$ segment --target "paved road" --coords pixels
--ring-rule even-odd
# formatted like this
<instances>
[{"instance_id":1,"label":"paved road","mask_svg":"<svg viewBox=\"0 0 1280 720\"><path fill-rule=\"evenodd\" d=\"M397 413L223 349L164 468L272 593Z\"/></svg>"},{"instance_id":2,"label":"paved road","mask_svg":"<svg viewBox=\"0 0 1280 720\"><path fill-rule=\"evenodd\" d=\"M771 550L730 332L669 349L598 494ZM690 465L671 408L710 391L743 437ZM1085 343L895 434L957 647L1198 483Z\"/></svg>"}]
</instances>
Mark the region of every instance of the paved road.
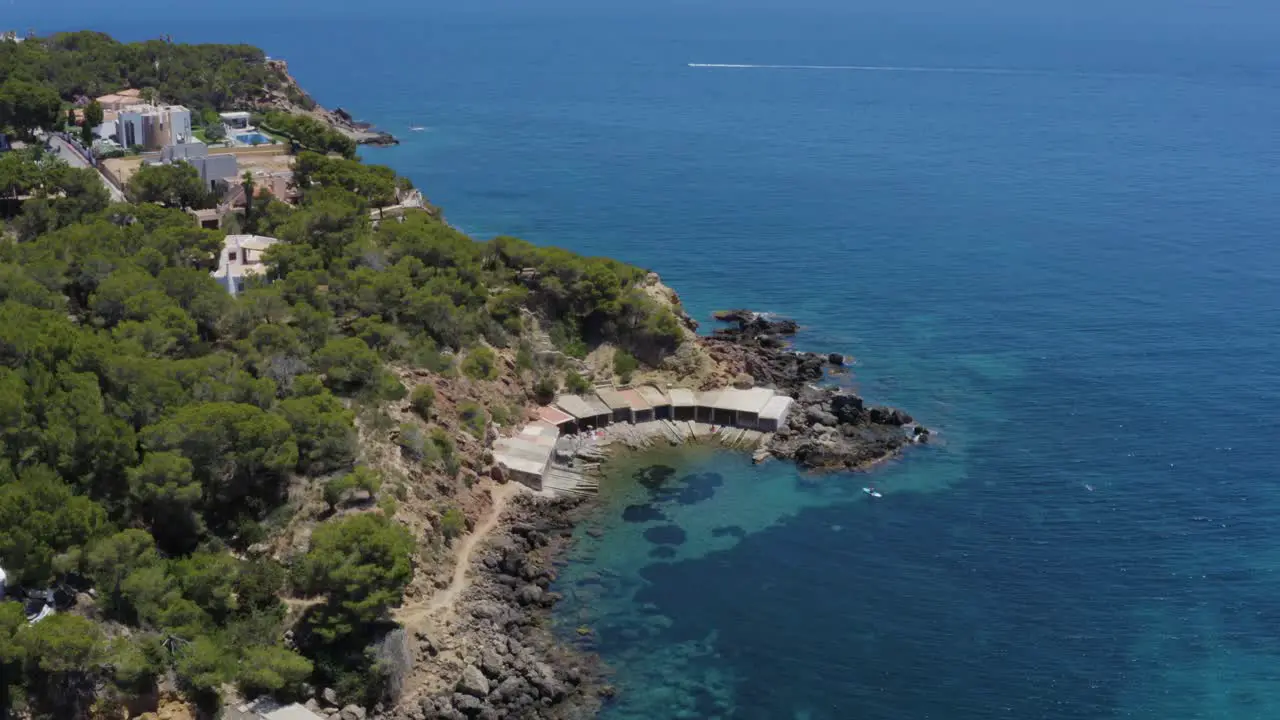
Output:
<instances>
[{"instance_id":1,"label":"paved road","mask_svg":"<svg viewBox=\"0 0 1280 720\"><path fill-rule=\"evenodd\" d=\"M51 135L47 137L49 148L56 156L73 167L82 168L86 168L91 167L82 155L74 150L71 145L60 137L55 135Z\"/></svg>"},{"instance_id":2,"label":"paved road","mask_svg":"<svg viewBox=\"0 0 1280 720\"><path fill-rule=\"evenodd\" d=\"M48 139L50 150L58 157L73 167L82 168L90 168L91 166L80 153L75 150L72 146L60 137L51 135ZM124 194L104 177L101 172L95 169L101 181L108 191L113 202L126 202Z\"/></svg>"}]
</instances>

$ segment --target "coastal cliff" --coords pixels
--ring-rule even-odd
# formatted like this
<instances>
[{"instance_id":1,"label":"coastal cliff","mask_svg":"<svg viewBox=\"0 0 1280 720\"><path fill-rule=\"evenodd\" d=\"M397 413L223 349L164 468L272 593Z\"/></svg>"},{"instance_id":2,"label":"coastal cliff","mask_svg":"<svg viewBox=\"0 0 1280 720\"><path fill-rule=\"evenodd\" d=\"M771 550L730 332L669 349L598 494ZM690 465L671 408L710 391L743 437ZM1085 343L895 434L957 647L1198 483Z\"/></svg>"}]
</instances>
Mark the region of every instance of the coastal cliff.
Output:
<instances>
[{"instance_id":1,"label":"coastal cliff","mask_svg":"<svg viewBox=\"0 0 1280 720\"><path fill-rule=\"evenodd\" d=\"M418 671L431 679L418 695L406 697L387 717L402 720L485 718L591 718L615 691L607 682L606 670L595 656L566 644L546 630L551 610L560 597L552 591L557 553L569 541L579 516L590 511L591 501L580 498L548 498L520 492L502 510L488 541L469 558L471 582L456 604L456 611L419 634ZM667 305L688 332L678 351L647 377L692 380L712 387L727 378L748 379L794 397L797 405L787 426L775 434L767 449L772 456L812 470L863 470L929 438L929 432L900 409L867 405L860 396L822 383L829 371L842 371L845 357L793 351L789 342L799 329L797 323L746 311L727 312L717 318L733 324L704 337L692 333L698 324L684 312L677 294L651 272L644 283L650 296ZM697 367L699 373L683 376L672 367Z\"/></svg>"},{"instance_id":2,"label":"coastal cliff","mask_svg":"<svg viewBox=\"0 0 1280 720\"><path fill-rule=\"evenodd\" d=\"M389 146L399 144L399 140L390 133L379 130L368 123L356 120L349 112L341 107L331 110L324 108L305 92L289 72L287 62L282 59L266 59L266 65L279 78L281 87L269 90L259 105L260 110L274 110L309 116L323 123L359 144L375 146Z\"/></svg>"}]
</instances>

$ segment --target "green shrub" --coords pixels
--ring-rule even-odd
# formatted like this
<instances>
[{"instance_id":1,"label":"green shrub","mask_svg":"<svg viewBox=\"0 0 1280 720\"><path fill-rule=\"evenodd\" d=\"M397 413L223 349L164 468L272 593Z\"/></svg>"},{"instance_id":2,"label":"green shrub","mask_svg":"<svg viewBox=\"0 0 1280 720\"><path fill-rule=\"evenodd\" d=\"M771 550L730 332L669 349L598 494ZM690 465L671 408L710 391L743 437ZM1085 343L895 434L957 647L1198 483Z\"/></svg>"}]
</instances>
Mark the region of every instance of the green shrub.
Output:
<instances>
[{"instance_id":1,"label":"green shrub","mask_svg":"<svg viewBox=\"0 0 1280 720\"><path fill-rule=\"evenodd\" d=\"M645 324L645 329L653 341L665 347L672 348L678 345L683 336L682 327L670 309L663 307L652 313L648 318Z\"/></svg>"},{"instance_id":2,"label":"green shrub","mask_svg":"<svg viewBox=\"0 0 1280 720\"><path fill-rule=\"evenodd\" d=\"M397 443L404 455L415 462L422 462L428 458L428 442L426 436L417 425L410 423L405 423L400 425Z\"/></svg>"},{"instance_id":3,"label":"green shrub","mask_svg":"<svg viewBox=\"0 0 1280 720\"><path fill-rule=\"evenodd\" d=\"M473 402L463 402L459 408L460 416L464 426L473 437L483 440L487 428L488 418L483 407Z\"/></svg>"},{"instance_id":4,"label":"green shrub","mask_svg":"<svg viewBox=\"0 0 1280 720\"><path fill-rule=\"evenodd\" d=\"M383 368L379 368L374 377L374 381L371 389L374 397L380 400L392 402L403 399L409 393L397 375Z\"/></svg>"},{"instance_id":5,"label":"green shrub","mask_svg":"<svg viewBox=\"0 0 1280 720\"><path fill-rule=\"evenodd\" d=\"M501 405L497 405L490 408L489 415L492 422L498 425L506 427L512 424L511 420L513 416L511 411L508 407Z\"/></svg>"},{"instance_id":6,"label":"green shrub","mask_svg":"<svg viewBox=\"0 0 1280 720\"><path fill-rule=\"evenodd\" d=\"M352 337L332 339L313 354L313 360L316 366L325 376L326 384L336 392L350 391L371 384L380 379L381 360L373 350L361 339Z\"/></svg>"},{"instance_id":7,"label":"green shrub","mask_svg":"<svg viewBox=\"0 0 1280 720\"><path fill-rule=\"evenodd\" d=\"M441 375L448 375L453 371L454 357L450 354L441 352L437 345L430 337L422 336L410 349L407 355L407 360L415 367L422 368Z\"/></svg>"},{"instance_id":8,"label":"green shrub","mask_svg":"<svg viewBox=\"0 0 1280 720\"><path fill-rule=\"evenodd\" d=\"M440 522L440 530L442 534L446 539L451 540L462 535L466 530L466 519L460 510L456 508L449 508L442 516Z\"/></svg>"},{"instance_id":9,"label":"green shrub","mask_svg":"<svg viewBox=\"0 0 1280 720\"><path fill-rule=\"evenodd\" d=\"M435 427L430 431L430 440L437 450L440 457L444 458L446 461L456 456L456 445L453 439L443 428Z\"/></svg>"},{"instance_id":10,"label":"green shrub","mask_svg":"<svg viewBox=\"0 0 1280 720\"><path fill-rule=\"evenodd\" d=\"M461 459L458 456L455 455L444 458L443 462L446 475L451 478L456 478L462 467Z\"/></svg>"},{"instance_id":11,"label":"green shrub","mask_svg":"<svg viewBox=\"0 0 1280 720\"><path fill-rule=\"evenodd\" d=\"M518 346L515 362L517 369L522 371L533 370L535 363L535 358L532 350L532 346L526 341L522 341Z\"/></svg>"},{"instance_id":12,"label":"green shrub","mask_svg":"<svg viewBox=\"0 0 1280 720\"><path fill-rule=\"evenodd\" d=\"M416 387L412 392L410 401L413 411L425 420L429 420L431 416L436 396L434 387L428 384L423 384Z\"/></svg>"},{"instance_id":13,"label":"green shrub","mask_svg":"<svg viewBox=\"0 0 1280 720\"><path fill-rule=\"evenodd\" d=\"M564 382L566 390L570 393L575 394L584 394L589 392L592 388L589 381L576 371L571 370L566 373Z\"/></svg>"},{"instance_id":14,"label":"green shrub","mask_svg":"<svg viewBox=\"0 0 1280 720\"><path fill-rule=\"evenodd\" d=\"M553 344L565 354L578 359L585 358L590 350L574 326L565 321L560 321L553 325L549 334Z\"/></svg>"},{"instance_id":15,"label":"green shrub","mask_svg":"<svg viewBox=\"0 0 1280 720\"><path fill-rule=\"evenodd\" d=\"M323 153L337 153L347 158L355 157L356 143L346 136L328 127L310 116L270 111L260 123L261 128L273 133L284 136L305 149Z\"/></svg>"},{"instance_id":16,"label":"green shrub","mask_svg":"<svg viewBox=\"0 0 1280 720\"><path fill-rule=\"evenodd\" d=\"M381 486L382 480L379 474L367 467L361 466L349 473L332 479L326 483L324 490L325 501L332 507L336 506L346 492L352 489L362 489L374 495Z\"/></svg>"},{"instance_id":17,"label":"green shrub","mask_svg":"<svg viewBox=\"0 0 1280 720\"><path fill-rule=\"evenodd\" d=\"M618 349L615 353L613 359L613 369L615 374L619 376L623 383L629 383L633 374L639 367L639 363L635 356L626 350Z\"/></svg>"},{"instance_id":18,"label":"green shrub","mask_svg":"<svg viewBox=\"0 0 1280 720\"><path fill-rule=\"evenodd\" d=\"M553 375L544 375L535 383L534 390L535 400L541 404L547 404L553 401L555 396L559 389L559 384Z\"/></svg>"},{"instance_id":19,"label":"green shrub","mask_svg":"<svg viewBox=\"0 0 1280 720\"><path fill-rule=\"evenodd\" d=\"M485 346L479 346L468 353L462 365L462 370L465 375L477 380L492 380L498 377L497 357L491 349Z\"/></svg>"}]
</instances>

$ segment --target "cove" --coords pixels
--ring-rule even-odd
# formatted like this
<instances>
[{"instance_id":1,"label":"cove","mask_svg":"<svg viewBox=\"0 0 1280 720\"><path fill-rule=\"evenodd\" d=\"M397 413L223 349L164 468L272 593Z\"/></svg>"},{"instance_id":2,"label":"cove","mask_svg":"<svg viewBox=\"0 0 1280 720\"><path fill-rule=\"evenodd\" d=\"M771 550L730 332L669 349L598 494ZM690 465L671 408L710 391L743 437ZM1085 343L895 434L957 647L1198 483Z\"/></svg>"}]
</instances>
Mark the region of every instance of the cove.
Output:
<instances>
[{"instance_id":1,"label":"cove","mask_svg":"<svg viewBox=\"0 0 1280 720\"><path fill-rule=\"evenodd\" d=\"M791 463L775 460L753 465L748 453L697 444L620 454L603 466L599 498L579 527L554 589L565 596L555 609L555 629L567 641L597 652L613 667L618 699L603 714L606 718L701 717L784 717L817 710L787 700L759 715L745 715L738 687L745 678L732 651L719 641L747 628L763 633L762 623L782 632L786 616L806 607L809 580L780 573L771 564L809 565L812 572L844 573L855 581L880 525L897 523L887 505L935 489L911 483L907 468L924 466L947 451L921 447L875 471L875 478L896 482L883 500L870 501L861 489L870 474L806 474Z\"/></svg>"}]
</instances>

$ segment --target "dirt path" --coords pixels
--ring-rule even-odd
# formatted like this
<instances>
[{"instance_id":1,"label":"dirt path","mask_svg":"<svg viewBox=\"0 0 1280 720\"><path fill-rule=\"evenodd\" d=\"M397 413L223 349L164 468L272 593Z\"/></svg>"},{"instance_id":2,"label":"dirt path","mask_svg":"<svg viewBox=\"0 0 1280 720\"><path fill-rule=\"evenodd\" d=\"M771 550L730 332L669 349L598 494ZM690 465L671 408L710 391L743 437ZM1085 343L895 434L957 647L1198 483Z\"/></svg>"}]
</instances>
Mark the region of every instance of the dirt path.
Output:
<instances>
[{"instance_id":1,"label":"dirt path","mask_svg":"<svg viewBox=\"0 0 1280 720\"><path fill-rule=\"evenodd\" d=\"M475 549L497 526L510 499L520 491L521 486L514 481L491 489L492 504L486 515L458 545L455 551L455 563L450 585L423 601L403 607L395 614L396 619L409 631L419 629L427 619L439 614L452 614L458 600L470 585L469 571Z\"/></svg>"}]
</instances>

